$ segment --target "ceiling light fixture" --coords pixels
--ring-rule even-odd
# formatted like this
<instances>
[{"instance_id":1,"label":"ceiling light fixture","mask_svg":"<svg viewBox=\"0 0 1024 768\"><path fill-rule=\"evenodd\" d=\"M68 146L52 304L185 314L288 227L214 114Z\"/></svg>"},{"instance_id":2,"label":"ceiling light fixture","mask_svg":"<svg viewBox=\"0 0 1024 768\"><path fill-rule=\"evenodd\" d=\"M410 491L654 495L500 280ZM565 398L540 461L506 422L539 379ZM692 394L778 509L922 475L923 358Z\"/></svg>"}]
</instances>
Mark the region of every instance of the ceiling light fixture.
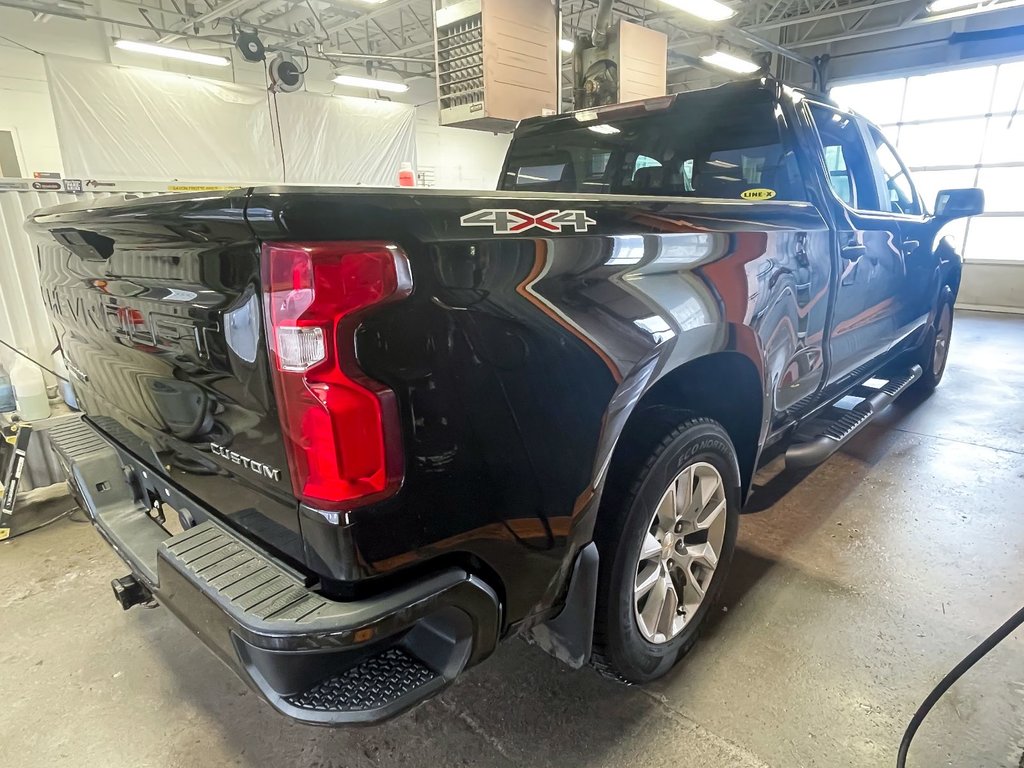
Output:
<instances>
[{"instance_id":1,"label":"ceiling light fixture","mask_svg":"<svg viewBox=\"0 0 1024 768\"><path fill-rule=\"evenodd\" d=\"M230 64L230 60L226 57L196 52L188 50L136 41L120 39L115 41L114 46L119 49L141 54L154 55L216 66L226 66Z\"/></svg>"},{"instance_id":2,"label":"ceiling light fixture","mask_svg":"<svg viewBox=\"0 0 1024 768\"><path fill-rule=\"evenodd\" d=\"M563 53L573 53L575 46L575 42L570 39L564 39L564 38L560 40L560 48Z\"/></svg>"},{"instance_id":3,"label":"ceiling light fixture","mask_svg":"<svg viewBox=\"0 0 1024 768\"><path fill-rule=\"evenodd\" d=\"M701 59L707 63L722 69L741 74L751 74L760 70L760 66L749 60L720 50L716 50L702 55Z\"/></svg>"},{"instance_id":4,"label":"ceiling light fixture","mask_svg":"<svg viewBox=\"0 0 1024 768\"><path fill-rule=\"evenodd\" d=\"M601 124L593 126L589 126L589 130L602 135L612 135L621 133L620 129L608 124Z\"/></svg>"},{"instance_id":5,"label":"ceiling light fixture","mask_svg":"<svg viewBox=\"0 0 1024 768\"><path fill-rule=\"evenodd\" d=\"M366 77L360 77L348 75L336 75L333 79L334 83L345 86L397 93L403 93L409 91L409 86L404 83L395 82Z\"/></svg>"},{"instance_id":6,"label":"ceiling light fixture","mask_svg":"<svg viewBox=\"0 0 1024 768\"><path fill-rule=\"evenodd\" d=\"M736 13L732 8L717 0L661 0L666 4L674 7L686 13L707 21L719 22L732 18Z\"/></svg>"}]
</instances>

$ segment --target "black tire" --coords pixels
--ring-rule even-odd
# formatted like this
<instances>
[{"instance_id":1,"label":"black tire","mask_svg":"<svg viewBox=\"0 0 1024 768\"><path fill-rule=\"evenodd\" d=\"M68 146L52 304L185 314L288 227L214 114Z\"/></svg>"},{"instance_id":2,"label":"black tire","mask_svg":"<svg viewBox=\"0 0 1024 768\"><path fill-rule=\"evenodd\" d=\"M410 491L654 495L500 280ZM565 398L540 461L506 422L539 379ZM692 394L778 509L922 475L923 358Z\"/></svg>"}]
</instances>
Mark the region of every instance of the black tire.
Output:
<instances>
[{"instance_id":1,"label":"black tire","mask_svg":"<svg viewBox=\"0 0 1024 768\"><path fill-rule=\"evenodd\" d=\"M934 320L929 330L927 338L920 351L918 361L924 371L921 378L914 384L919 391L931 393L941 381L948 363L949 344L952 332L954 299L952 291L948 286L944 286L940 292Z\"/></svg>"},{"instance_id":2,"label":"black tire","mask_svg":"<svg viewBox=\"0 0 1024 768\"><path fill-rule=\"evenodd\" d=\"M637 456L631 483L627 482L624 493L607 488L597 539L601 561L595 622L593 664L601 673L628 683L645 683L664 675L694 644L726 578L736 542L740 504L740 478L735 451L728 435L718 422L696 417L669 429L661 440L648 440L647 453ZM717 565L705 586L704 598L676 636L666 642L652 642L642 633L635 611L635 587L641 544L648 535L657 506L668 488L685 468L704 462L711 465L720 475L725 496L725 530Z\"/></svg>"}]
</instances>

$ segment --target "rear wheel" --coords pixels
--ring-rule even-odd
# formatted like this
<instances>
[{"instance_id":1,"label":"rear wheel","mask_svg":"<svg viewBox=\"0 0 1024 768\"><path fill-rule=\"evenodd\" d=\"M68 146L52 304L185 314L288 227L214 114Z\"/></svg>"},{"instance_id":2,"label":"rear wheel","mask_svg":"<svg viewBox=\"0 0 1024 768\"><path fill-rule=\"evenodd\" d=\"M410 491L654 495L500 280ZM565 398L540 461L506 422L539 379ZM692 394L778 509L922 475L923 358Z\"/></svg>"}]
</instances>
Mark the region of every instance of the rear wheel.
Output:
<instances>
[{"instance_id":1,"label":"rear wheel","mask_svg":"<svg viewBox=\"0 0 1024 768\"><path fill-rule=\"evenodd\" d=\"M924 370L922 376L918 383L918 388L928 392L934 390L941 381L947 364L953 325L953 294L947 285L940 295L936 317L929 334L929 339L922 348L919 362Z\"/></svg>"},{"instance_id":2,"label":"rear wheel","mask_svg":"<svg viewBox=\"0 0 1024 768\"><path fill-rule=\"evenodd\" d=\"M602 564L595 629L594 661L597 668L627 682L643 683L664 675L693 645L722 586L734 551L738 522L740 486L735 450L722 426L708 419L693 419L676 427L647 455L626 494L604 510L609 516L598 539Z\"/></svg>"}]
</instances>

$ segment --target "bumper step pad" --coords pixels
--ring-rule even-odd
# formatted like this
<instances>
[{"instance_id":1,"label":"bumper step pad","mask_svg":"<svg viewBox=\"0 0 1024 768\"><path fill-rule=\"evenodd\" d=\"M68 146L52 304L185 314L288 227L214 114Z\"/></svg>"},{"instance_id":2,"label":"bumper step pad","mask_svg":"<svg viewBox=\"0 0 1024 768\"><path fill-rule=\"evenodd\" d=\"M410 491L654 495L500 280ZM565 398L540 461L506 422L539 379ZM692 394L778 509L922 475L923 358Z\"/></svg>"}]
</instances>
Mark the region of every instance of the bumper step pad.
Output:
<instances>
[{"instance_id":1,"label":"bumper step pad","mask_svg":"<svg viewBox=\"0 0 1024 768\"><path fill-rule=\"evenodd\" d=\"M206 522L171 539L165 544L168 554L197 579L207 584L241 614L267 621L300 622L314 618L329 607L329 601L306 589L297 576L288 573L241 540L211 522Z\"/></svg>"},{"instance_id":2,"label":"bumper step pad","mask_svg":"<svg viewBox=\"0 0 1024 768\"><path fill-rule=\"evenodd\" d=\"M321 682L306 692L288 697L288 702L301 709L325 712L351 712L375 710L394 703L437 678L439 674L401 648L393 647L376 656L366 660L346 671Z\"/></svg>"}]
</instances>

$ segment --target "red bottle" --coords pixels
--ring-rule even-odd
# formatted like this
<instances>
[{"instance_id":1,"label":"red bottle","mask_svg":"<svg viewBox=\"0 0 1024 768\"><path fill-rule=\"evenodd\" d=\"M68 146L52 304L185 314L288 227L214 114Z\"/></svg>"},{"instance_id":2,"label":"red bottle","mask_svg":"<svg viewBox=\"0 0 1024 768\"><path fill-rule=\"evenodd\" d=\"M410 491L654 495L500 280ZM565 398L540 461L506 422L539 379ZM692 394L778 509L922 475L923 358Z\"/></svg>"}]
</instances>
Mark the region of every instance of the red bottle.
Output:
<instances>
[{"instance_id":1,"label":"red bottle","mask_svg":"<svg viewBox=\"0 0 1024 768\"><path fill-rule=\"evenodd\" d=\"M400 167L399 176L399 186L404 187L415 187L415 173L412 164L407 162L403 162Z\"/></svg>"}]
</instances>

